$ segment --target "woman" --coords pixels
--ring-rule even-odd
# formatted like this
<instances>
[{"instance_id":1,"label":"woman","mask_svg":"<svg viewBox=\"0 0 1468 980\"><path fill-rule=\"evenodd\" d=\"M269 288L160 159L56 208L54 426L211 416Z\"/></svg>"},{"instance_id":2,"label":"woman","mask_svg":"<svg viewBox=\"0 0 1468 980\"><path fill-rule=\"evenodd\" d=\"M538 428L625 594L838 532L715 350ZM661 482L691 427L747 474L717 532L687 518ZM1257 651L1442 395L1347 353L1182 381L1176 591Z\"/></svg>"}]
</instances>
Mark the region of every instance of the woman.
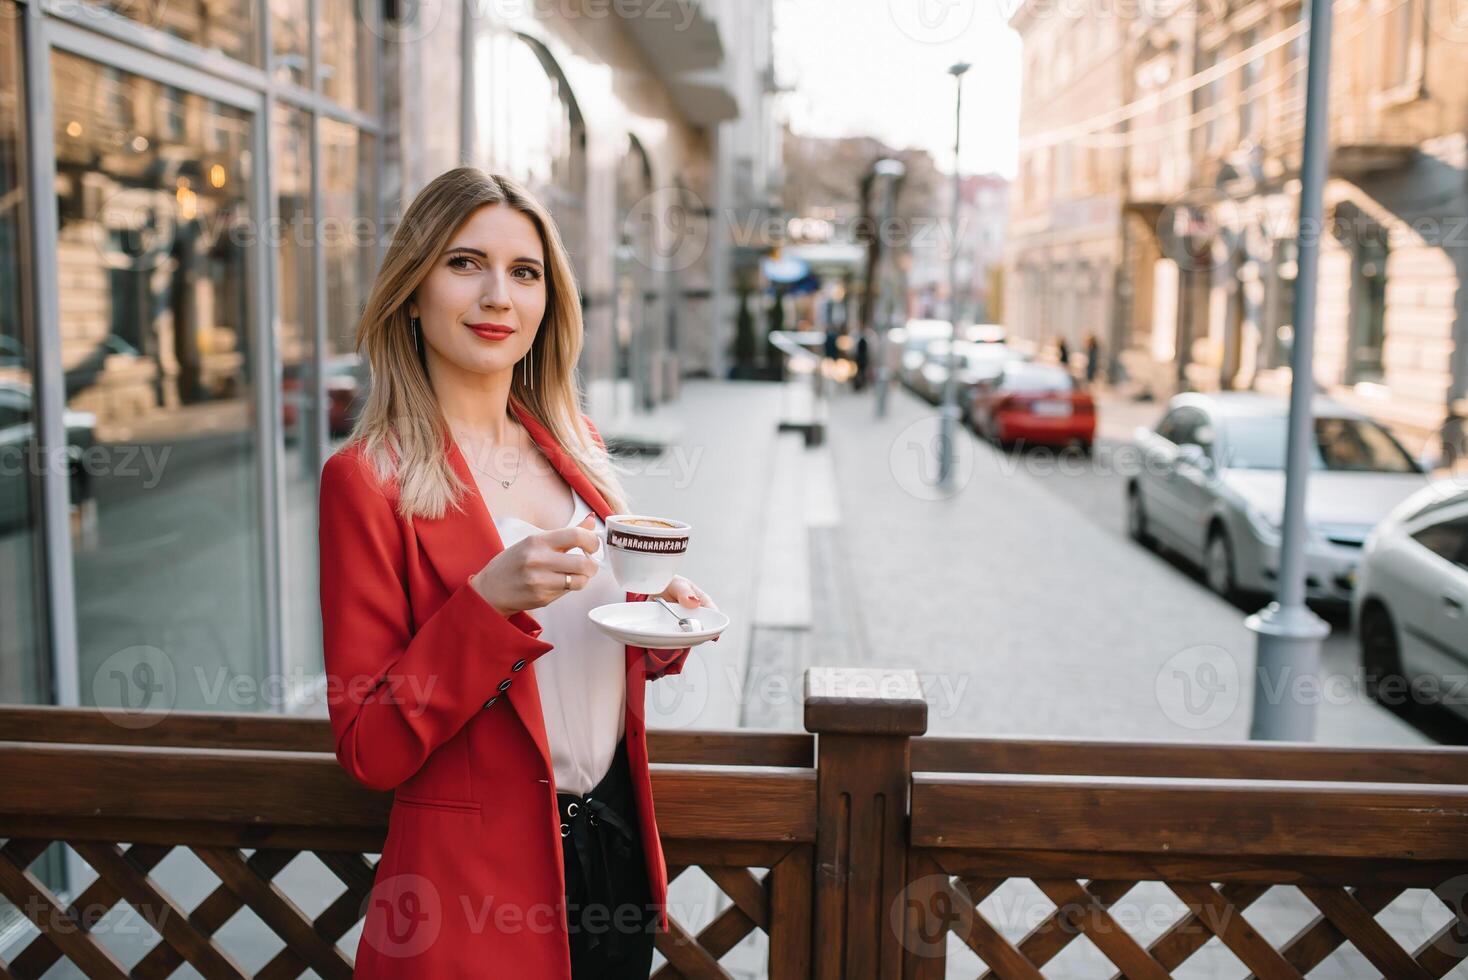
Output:
<instances>
[{"instance_id":1,"label":"woman","mask_svg":"<svg viewBox=\"0 0 1468 980\"><path fill-rule=\"evenodd\" d=\"M654 929L665 929L666 870L652 807L643 712L644 682L681 670L687 652L623 647L590 626L585 613L601 603L648 598L619 591L594 533L627 505L598 433L581 413L574 370L583 338L580 304L567 255L549 214L514 181L461 167L439 176L416 197L397 227L357 329L374 377L367 403L348 442L323 467L320 504L320 574L326 669L337 758L358 781L396 794L357 955L355 976L368 978L537 977L648 977ZM662 595L691 608L714 603L681 576Z\"/></svg>"}]
</instances>

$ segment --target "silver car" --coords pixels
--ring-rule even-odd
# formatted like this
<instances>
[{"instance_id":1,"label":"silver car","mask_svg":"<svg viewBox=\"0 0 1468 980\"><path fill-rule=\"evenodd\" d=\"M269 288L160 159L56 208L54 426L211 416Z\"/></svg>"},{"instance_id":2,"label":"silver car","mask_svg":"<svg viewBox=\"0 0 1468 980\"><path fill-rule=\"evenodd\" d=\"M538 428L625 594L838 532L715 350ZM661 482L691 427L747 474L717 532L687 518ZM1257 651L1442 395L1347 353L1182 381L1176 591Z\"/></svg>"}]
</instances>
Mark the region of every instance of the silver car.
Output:
<instances>
[{"instance_id":1,"label":"silver car","mask_svg":"<svg viewBox=\"0 0 1468 980\"><path fill-rule=\"evenodd\" d=\"M1288 406L1285 400L1254 393L1189 394L1174 397L1156 429L1138 428L1135 438L1140 454L1138 472L1127 481L1128 530L1142 544L1162 544L1202 567L1207 584L1220 595L1274 591L1278 572ZM1423 471L1386 428L1345 407L1320 398L1313 406L1314 439L1306 501L1307 533L1306 552L1307 598L1336 604L1350 602L1364 541L1373 527L1397 504L1427 484Z\"/></svg>"},{"instance_id":2,"label":"silver car","mask_svg":"<svg viewBox=\"0 0 1468 980\"><path fill-rule=\"evenodd\" d=\"M935 404L941 401L947 380L950 349L956 352L958 363L958 383L957 400L961 407L971 402L974 390L981 381L997 377L1007 361L1026 358L1022 353L1002 343L983 343L964 340L953 342L940 338L927 345L924 360L910 383L915 393Z\"/></svg>"},{"instance_id":3,"label":"silver car","mask_svg":"<svg viewBox=\"0 0 1468 980\"><path fill-rule=\"evenodd\" d=\"M953 331L949 321L926 319L908 320L900 334L890 338L900 344L900 359L898 367L898 380L911 389L915 389L915 385L926 359L927 348L936 341L947 341Z\"/></svg>"},{"instance_id":4,"label":"silver car","mask_svg":"<svg viewBox=\"0 0 1468 980\"><path fill-rule=\"evenodd\" d=\"M1441 705L1468 719L1468 487L1459 479L1445 479L1418 492L1400 505L1367 537L1353 605L1353 619L1359 639L1363 674L1369 689L1386 704L1417 703Z\"/></svg>"}]
</instances>

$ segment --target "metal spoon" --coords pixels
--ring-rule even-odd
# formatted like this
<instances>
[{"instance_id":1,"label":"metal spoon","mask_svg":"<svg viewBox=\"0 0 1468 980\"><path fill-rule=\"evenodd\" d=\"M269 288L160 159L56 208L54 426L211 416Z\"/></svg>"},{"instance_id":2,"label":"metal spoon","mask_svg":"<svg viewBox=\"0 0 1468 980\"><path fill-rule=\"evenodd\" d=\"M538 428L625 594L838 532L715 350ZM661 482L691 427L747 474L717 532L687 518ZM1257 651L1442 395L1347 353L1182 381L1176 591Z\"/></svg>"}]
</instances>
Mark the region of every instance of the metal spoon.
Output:
<instances>
[{"instance_id":1,"label":"metal spoon","mask_svg":"<svg viewBox=\"0 0 1468 980\"><path fill-rule=\"evenodd\" d=\"M685 632L701 631L701 622L696 618L683 616L658 595L652 598L678 620L680 629Z\"/></svg>"}]
</instances>

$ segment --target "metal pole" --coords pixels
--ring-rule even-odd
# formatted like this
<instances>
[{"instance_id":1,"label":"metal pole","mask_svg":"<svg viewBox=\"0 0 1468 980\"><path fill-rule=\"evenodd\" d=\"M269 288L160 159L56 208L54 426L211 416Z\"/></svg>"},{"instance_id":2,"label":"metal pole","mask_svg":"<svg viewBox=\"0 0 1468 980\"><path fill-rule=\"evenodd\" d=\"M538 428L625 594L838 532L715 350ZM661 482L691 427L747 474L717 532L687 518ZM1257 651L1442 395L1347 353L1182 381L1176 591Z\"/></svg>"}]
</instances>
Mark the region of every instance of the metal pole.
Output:
<instances>
[{"instance_id":1,"label":"metal pole","mask_svg":"<svg viewBox=\"0 0 1468 980\"><path fill-rule=\"evenodd\" d=\"M875 413L877 418L883 418L887 415L888 394L891 381L889 360L891 355L889 334L895 303L895 280L887 271L891 265L891 255L885 248L879 251L880 259L872 273L878 279L876 320L878 332L878 342L876 346L876 390ZM882 184L883 201L882 217L876 233L889 226L895 207L898 186L905 173L905 166L898 160L885 158L874 164L875 175L888 178Z\"/></svg>"},{"instance_id":2,"label":"metal pole","mask_svg":"<svg viewBox=\"0 0 1468 980\"><path fill-rule=\"evenodd\" d=\"M957 262L958 254L960 179L961 96L963 75L969 68L970 64L959 62L948 70L956 79L955 122L955 150L950 217L949 289L950 293L949 317L951 326L947 358L948 362L940 414L940 463L938 485L944 489L951 489L955 468L955 445L959 416L957 401L956 368L957 363L955 343L958 338L958 283Z\"/></svg>"},{"instance_id":3,"label":"metal pole","mask_svg":"<svg viewBox=\"0 0 1468 980\"><path fill-rule=\"evenodd\" d=\"M1258 636L1250 739L1313 741L1315 725L1315 704L1292 696L1303 677L1313 686L1320 661L1320 643L1331 628L1305 605L1306 486L1313 435L1313 348L1319 240L1323 232L1323 192L1328 162L1328 89L1332 10L1330 0L1309 0L1307 94L1298 229L1298 275L1293 307L1294 342L1291 354L1292 379L1286 462L1286 483L1276 600L1245 622Z\"/></svg>"}]
</instances>

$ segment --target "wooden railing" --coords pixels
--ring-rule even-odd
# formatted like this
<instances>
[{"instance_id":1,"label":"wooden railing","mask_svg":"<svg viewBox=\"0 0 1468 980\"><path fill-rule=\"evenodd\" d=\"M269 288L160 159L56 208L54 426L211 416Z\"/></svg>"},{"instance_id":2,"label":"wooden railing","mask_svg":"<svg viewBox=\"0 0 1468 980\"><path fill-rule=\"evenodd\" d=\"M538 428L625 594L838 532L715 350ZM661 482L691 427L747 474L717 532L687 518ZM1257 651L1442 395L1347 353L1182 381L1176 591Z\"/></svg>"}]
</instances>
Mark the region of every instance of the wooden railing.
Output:
<instances>
[{"instance_id":1,"label":"wooden railing","mask_svg":"<svg viewBox=\"0 0 1468 980\"><path fill-rule=\"evenodd\" d=\"M1349 750L1300 745L1225 745L924 737L927 707L912 672L817 669L806 675L805 733L651 730L653 785L671 878L700 867L730 902L695 933L671 911L658 977L728 977L719 960L756 929L766 934L771 978L942 977L960 965L949 953L966 946L992 977L1165 977L1206 947L1224 948L1257 977L1302 977L1346 943L1386 977L1443 977L1468 955L1468 925L1460 916L1409 950L1375 917L1409 888L1438 896L1434 916L1462 915L1468 874L1468 750ZM0 708L0 892L35 925L0 967L0 977L40 977L63 959L91 977L166 977L186 963L206 977L350 977L352 953L340 941L360 919L385 831L391 795L364 790L336 764L325 721L181 712L118 723L96 709ZM240 909L249 909L282 945L259 969L248 971L217 933ZM30 866L58 841L75 851L98 875L81 893L63 901ZM155 870L177 848L194 854L218 883L190 907L164 888ZM124 902L156 930L126 961L93 925ZM308 852L336 894L313 914L292 898L284 870ZM1265 909L1274 888L1302 894L1316 913L1291 935L1271 943ZM1150 937L1118 913L1137 899L1170 916ZM1020 894L1036 922L1012 922L1000 897Z\"/></svg>"}]
</instances>

